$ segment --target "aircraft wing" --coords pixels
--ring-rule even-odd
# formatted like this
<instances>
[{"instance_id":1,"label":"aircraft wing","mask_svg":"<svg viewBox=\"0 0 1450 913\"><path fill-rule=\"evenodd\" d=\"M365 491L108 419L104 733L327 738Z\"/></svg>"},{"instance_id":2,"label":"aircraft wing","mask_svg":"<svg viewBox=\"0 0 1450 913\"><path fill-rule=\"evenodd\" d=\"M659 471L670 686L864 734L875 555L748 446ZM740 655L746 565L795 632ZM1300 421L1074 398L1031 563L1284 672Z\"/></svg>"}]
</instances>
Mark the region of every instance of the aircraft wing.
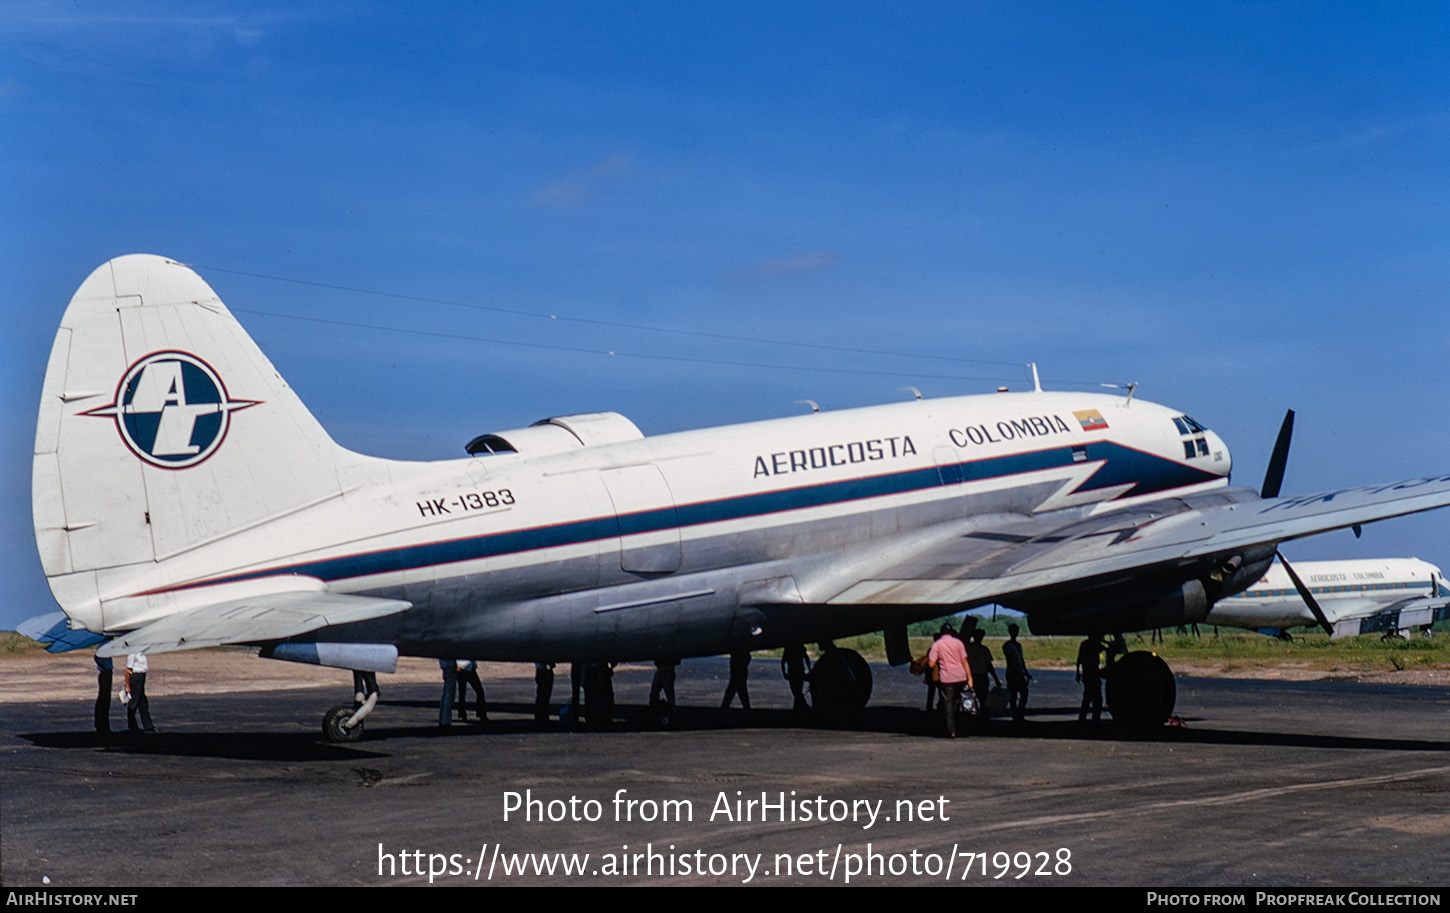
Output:
<instances>
[{"instance_id":1,"label":"aircraft wing","mask_svg":"<svg viewBox=\"0 0 1450 913\"><path fill-rule=\"evenodd\" d=\"M1450 505L1450 475L1297 496L1260 499L1229 491L1151 502L1058 526L1041 517L1001 517L996 524L982 524L915 553L845 587L826 602L833 605L909 605L970 606L1046 588L1072 589L1073 585L1155 567L1170 568L1220 556L1227 557L1255 547L1272 547L1283 541Z\"/></svg>"},{"instance_id":2,"label":"aircraft wing","mask_svg":"<svg viewBox=\"0 0 1450 913\"><path fill-rule=\"evenodd\" d=\"M1427 626L1439 621L1450 619L1450 600L1443 597L1416 597L1394 605L1372 614L1337 618L1333 624L1331 639L1336 639L1374 633L1390 634L1416 627Z\"/></svg>"},{"instance_id":3,"label":"aircraft wing","mask_svg":"<svg viewBox=\"0 0 1450 913\"><path fill-rule=\"evenodd\" d=\"M226 645L280 640L328 626L367 620L400 612L412 607L408 601L357 596L308 590L248 596L186 609L164 617L114 639L96 652L100 657L117 656L136 652L159 653Z\"/></svg>"}]
</instances>

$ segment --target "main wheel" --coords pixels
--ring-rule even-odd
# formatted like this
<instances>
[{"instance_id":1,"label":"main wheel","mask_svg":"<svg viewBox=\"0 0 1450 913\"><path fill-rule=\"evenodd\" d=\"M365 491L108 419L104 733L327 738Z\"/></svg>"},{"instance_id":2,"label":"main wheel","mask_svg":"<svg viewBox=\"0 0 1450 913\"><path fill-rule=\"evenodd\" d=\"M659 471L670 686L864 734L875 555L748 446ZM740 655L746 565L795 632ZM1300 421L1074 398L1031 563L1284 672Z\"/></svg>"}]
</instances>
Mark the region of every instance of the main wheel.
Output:
<instances>
[{"instance_id":1,"label":"main wheel","mask_svg":"<svg viewBox=\"0 0 1450 913\"><path fill-rule=\"evenodd\" d=\"M1107 676L1106 698L1109 711L1115 721L1134 729L1150 729L1163 726L1171 716L1176 699L1176 684L1172 673L1166 662L1152 653L1136 650L1111 666Z\"/></svg>"},{"instance_id":2,"label":"main wheel","mask_svg":"<svg viewBox=\"0 0 1450 913\"><path fill-rule=\"evenodd\" d=\"M869 665L859 653L845 648L833 648L826 651L816 662L809 676L810 689L813 708L827 719L837 720L848 719L859 713L868 703L872 689L872 673Z\"/></svg>"},{"instance_id":3,"label":"main wheel","mask_svg":"<svg viewBox=\"0 0 1450 913\"><path fill-rule=\"evenodd\" d=\"M359 723L350 729L344 728L344 723L358 710L353 704L342 704L329 709L324 716L322 723L323 736L327 741L336 743L355 742L361 740L363 729L363 722Z\"/></svg>"}]
</instances>

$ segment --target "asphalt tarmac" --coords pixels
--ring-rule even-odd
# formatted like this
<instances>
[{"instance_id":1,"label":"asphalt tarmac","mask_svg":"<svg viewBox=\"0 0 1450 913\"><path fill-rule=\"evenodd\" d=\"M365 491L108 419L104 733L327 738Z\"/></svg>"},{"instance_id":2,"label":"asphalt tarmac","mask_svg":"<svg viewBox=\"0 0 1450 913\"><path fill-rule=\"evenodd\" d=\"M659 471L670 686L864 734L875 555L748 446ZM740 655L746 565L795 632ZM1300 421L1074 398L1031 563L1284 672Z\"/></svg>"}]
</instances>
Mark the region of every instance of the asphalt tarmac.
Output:
<instances>
[{"instance_id":1,"label":"asphalt tarmac","mask_svg":"<svg viewBox=\"0 0 1450 913\"><path fill-rule=\"evenodd\" d=\"M910 884L1300 887L1444 885L1450 866L1450 687L1179 678L1178 714L1186 725L1139 736L1077 723L1078 692L1069 672L1038 672L1025 724L994 720L972 738L934 738L934 718L922 713L924 687L904 671L876 665L873 703L851 729L816 727L795 718L776 662L758 659L752 665L753 712L718 709L728 671L721 657L682 665L676 725L662 732L643 711L652 668L624 666L616 672L617 719L606 731L572 731L533 723L531 680L489 681L490 723L437 727L437 687L383 682L383 702L356 745L329 745L319 738L323 710L348 698L343 673L336 687L152 699L159 734L100 739L91 732L90 702L6 704L0 722L0 873L6 887L202 885ZM568 698L567 666L561 666L554 704Z\"/></svg>"}]
</instances>

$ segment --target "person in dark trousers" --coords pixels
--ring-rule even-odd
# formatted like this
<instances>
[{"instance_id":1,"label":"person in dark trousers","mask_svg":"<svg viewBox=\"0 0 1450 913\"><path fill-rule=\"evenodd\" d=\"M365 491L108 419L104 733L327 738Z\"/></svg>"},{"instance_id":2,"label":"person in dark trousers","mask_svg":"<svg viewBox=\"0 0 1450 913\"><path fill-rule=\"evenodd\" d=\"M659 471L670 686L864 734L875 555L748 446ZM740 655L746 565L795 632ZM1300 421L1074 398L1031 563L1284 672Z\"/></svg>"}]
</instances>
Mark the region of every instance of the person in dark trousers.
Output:
<instances>
[{"instance_id":1,"label":"person in dark trousers","mask_svg":"<svg viewBox=\"0 0 1450 913\"><path fill-rule=\"evenodd\" d=\"M1009 639L1003 646L1004 660L1006 667L1006 683L1008 707L1014 721L1024 721L1028 694L1028 683L1032 678L1025 665L1025 660L1021 643L1017 640L1020 629L1017 624L1012 623L1008 625Z\"/></svg>"},{"instance_id":2,"label":"person in dark trousers","mask_svg":"<svg viewBox=\"0 0 1450 913\"><path fill-rule=\"evenodd\" d=\"M663 722L667 723L673 718L676 699L675 694L676 668L681 661L676 658L655 659L655 671L652 679L649 703L650 707L657 712Z\"/></svg>"},{"instance_id":3,"label":"person in dark trousers","mask_svg":"<svg viewBox=\"0 0 1450 913\"><path fill-rule=\"evenodd\" d=\"M614 716L615 704L612 680L614 663L602 661L591 661L584 666L584 719L591 728L606 728L612 725Z\"/></svg>"},{"instance_id":4,"label":"person in dark trousers","mask_svg":"<svg viewBox=\"0 0 1450 913\"><path fill-rule=\"evenodd\" d=\"M587 663L583 660L576 660L571 662L571 703L575 710L575 718L578 718L581 705L581 692Z\"/></svg>"},{"instance_id":5,"label":"person in dark trousers","mask_svg":"<svg viewBox=\"0 0 1450 913\"><path fill-rule=\"evenodd\" d=\"M663 698L668 713L674 713L674 668L681 664L679 660L672 657L667 659L654 659L654 677L650 681L650 706L653 707L656 701Z\"/></svg>"},{"instance_id":6,"label":"person in dark trousers","mask_svg":"<svg viewBox=\"0 0 1450 913\"><path fill-rule=\"evenodd\" d=\"M477 663L473 660L457 660L457 706L458 718L463 721L467 721L467 698L468 688L472 686L475 696L475 711L478 722L487 721L486 697L477 669Z\"/></svg>"},{"instance_id":7,"label":"person in dark trousers","mask_svg":"<svg viewBox=\"0 0 1450 913\"><path fill-rule=\"evenodd\" d=\"M132 732L157 732L149 712L149 702L146 694L145 687L149 664L145 653L135 653L127 656L126 687L130 697L128 704L128 730Z\"/></svg>"},{"instance_id":8,"label":"person in dark trousers","mask_svg":"<svg viewBox=\"0 0 1450 913\"><path fill-rule=\"evenodd\" d=\"M353 676L355 696L355 704L359 707L367 701L369 697L379 692L376 677L376 672L363 670L353 670Z\"/></svg>"},{"instance_id":9,"label":"person in dark trousers","mask_svg":"<svg viewBox=\"0 0 1450 913\"><path fill-rule=\"evenodd\" d=\"M534 714L535 721L539 723L545 723L549 721L552 691L554 680L554 663L536 662L535 667L536 696Z\"/></svg>"},{"instance_id":10,"label":"person in dark trousers","mask_svg":"<svg viewBox=\"0 0 1450 913\"><path fill-rule=\"evenodd\" d=\"M747 686L748 669L751 657L750 651L736 651L730 655L730 679L721 705L721 709L728 709L731 705L733 698L738 695L743 709L748 712L750 708Z\"/></svg>"},{"instance_id":11,"label":"person in dark trousers","mask_svg":"<svg viewBox=\"0 0 1450 913\"><path fill-rule=\"evenodd\" d=\"M454 698L457 685L457 662L452 659L439 659L443 680L443 689L439 705L439 728L445 728L451 725Z\"/></svg>"},{"instance_id":12,"label":"person in dark trousers","mask_svg":"<svg viewBox=\"0 0 1450 913\"><path fill-rule=\"evenodd\" d=\"M1086 722L1088 712L1091 707L1093 723L1100 722L1102 707L1101 673L1099 661L1099 655L1103 648L1100 635L1092 635L1084 640L1079 647L1075 673L1075 680L1083 684L1083 697L1079 717L1079 722Z\"/></svg>"},{"instance_id":13,"label":"person in dark trousers","mask_svg":"<svg viewBox=\"0 0 1450 913\"><path fill-rule=\"evenodd\" d=\"M921 662L925 663L922 675L927 691L925 707L925 711L929 713L935 709L939 690L939 684L935 667L931 666L928 660L924 658ZM933 644L942 636L940 631L932 634Z\"/></svg>"},{"instance_id":14,"label":"person in dark trousers","mask_svg":"<svg viewBox=\"0 0 1450 913\"><path fill-rule=\"evenodd\" d=\"M94 725L97 733L109 734L111 730L110 725L111 693L113 682L113 662L111 658L95 656L94 660L97 670L97 695L94 708Z\"/></svg>"},{"instance_id":15,"label":"person in dark trousers","mask_svg":"<svg viewBox=\"0 0 1450 913\"><path fill-rule=\"evenodd\" d=\"M972 632L965 648L972 675L979 710L985 720L987 713L987 699L993 684L1000 688L1001 684L995 671L991 652L984 642L985 631L981 628L976 628Z\"/></svg>"},{"instance_id":16,"label":"person in dark trousers","mask_svg":"<svg viewBox=\"0 0 1450 913\"><path fill-rule=\"evenodd\" d=\"M782 674L789 684L793 699L793 711L799 714L809 710L809 705L804 693L805 684L809 676L810 664L807 652L804 644L795 644L785 648L782 653L781 662Z\"/></svg>"}]
</instances>

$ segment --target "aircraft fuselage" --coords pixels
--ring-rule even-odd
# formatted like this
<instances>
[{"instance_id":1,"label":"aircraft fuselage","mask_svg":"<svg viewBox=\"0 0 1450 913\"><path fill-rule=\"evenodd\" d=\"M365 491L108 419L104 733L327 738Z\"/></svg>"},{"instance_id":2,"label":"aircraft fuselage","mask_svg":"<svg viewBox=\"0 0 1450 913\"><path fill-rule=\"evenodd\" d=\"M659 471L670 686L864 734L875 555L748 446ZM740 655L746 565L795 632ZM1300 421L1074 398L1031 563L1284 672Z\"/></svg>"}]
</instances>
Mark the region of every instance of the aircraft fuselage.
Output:
<instances>
[{"instance_id":1,"label":"aircraft fuselage","mask_svg":"<svg viewBox=\"0 0 1450 913\"><path fill-rule=\"evenodd\" d=\"M399 615L316 632L319 640L396 643L401 653L498 659L637 658L715 653L742 644L764 646L858 633L942 613L940 608L831 606L829 599L871 567L960 531L964 517L1060 513L1067 518L1159 498L1225 487L1232 459L1221 439L1161 405L1106 395L1033 392L915 401L534 453L522 442L517 450L437 463L387 461L354 455L340 464L337 494L260 526L221 536L167 560L165 577L141 567L111 578L117 599L103 601L105 629L129 629L164 613L196 588L301 575L323 579L331 591L408 600L415 608ZM240 434L248 415L234 417Z\"/></svg>"}]
</instances>

